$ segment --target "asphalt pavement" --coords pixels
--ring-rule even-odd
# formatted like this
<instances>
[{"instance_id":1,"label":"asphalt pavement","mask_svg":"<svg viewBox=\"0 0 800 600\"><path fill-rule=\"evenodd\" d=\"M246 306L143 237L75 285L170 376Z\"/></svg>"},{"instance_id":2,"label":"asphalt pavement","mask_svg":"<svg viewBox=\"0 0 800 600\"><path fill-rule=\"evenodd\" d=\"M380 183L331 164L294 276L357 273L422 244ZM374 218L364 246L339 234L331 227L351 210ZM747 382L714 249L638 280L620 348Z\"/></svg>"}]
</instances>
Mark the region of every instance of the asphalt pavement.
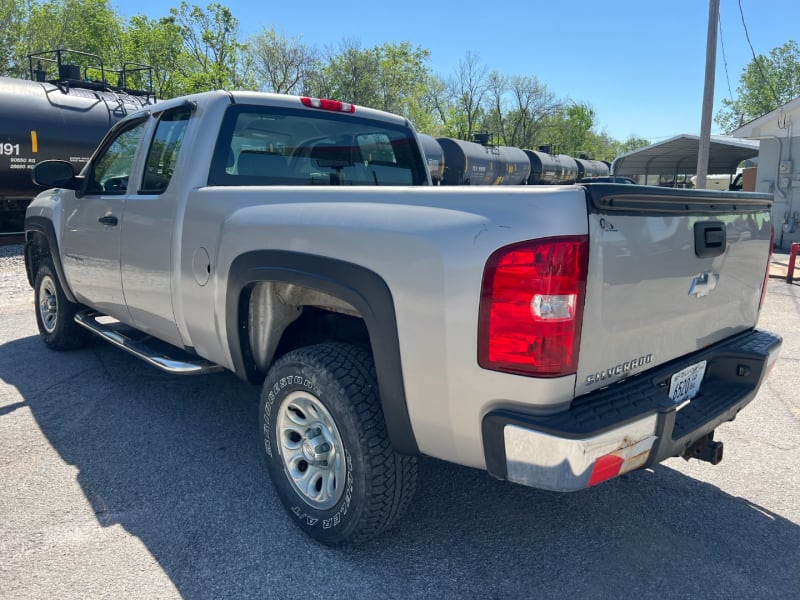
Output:
<instances>
[{"instance_id":1,"label":"asphalt pavement","mask_svg":"<svg viewBox=\"0 0 800 600\"><path fill-rule=\"evenodd\" d=\"M355 550L332 550L309 540L290 523L273 491L259 453L257 389L228 374L182 378L167 375L100 341L80 351L58 353L47 350L37 337L31 291L18 284L24 273L0 276L0 596L4 598L457 598L798 598L800 586L800 370L800 286L772 278L759 325L784 335L783 355L757 398L734 422L720 427L717 437L725 443L725 458L718 466L672 458L656 468L632 473L582 493L556 494L498 481L480 471L423 458L417 496L408 514L385 536Z\"/></svg>"}]
</instances>

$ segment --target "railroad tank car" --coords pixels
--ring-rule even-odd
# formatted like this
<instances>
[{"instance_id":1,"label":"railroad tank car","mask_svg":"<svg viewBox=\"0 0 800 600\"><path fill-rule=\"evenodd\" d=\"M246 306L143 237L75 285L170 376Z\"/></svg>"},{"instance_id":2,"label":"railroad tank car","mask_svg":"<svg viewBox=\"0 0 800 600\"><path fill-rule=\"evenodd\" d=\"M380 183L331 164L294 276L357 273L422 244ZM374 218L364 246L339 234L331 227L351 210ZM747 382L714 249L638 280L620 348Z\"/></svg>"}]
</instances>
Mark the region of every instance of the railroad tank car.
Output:
<instances>
[{"instance_id":1,"label":"railroad tank car","mask_svg":"<svg viewBox=\"0 0 800 600\"><path fill-rule=\"evenodd\" d=\"M531 165L531 171L528 180L528 184L534 185L543 184L574 184L578 177L578 165L575 159L567 155L560 154L556 155L541 151L523 150L529 160Z\"/></svg>"},{"instance_id":2,"label":"railroad tank car","mask_svg":"<svg viewBox=\"0 0 800 600\"><path fill-rule=\"evenodd\" d=\"M583 158L576 158L575 160L578 166L578 179L581 179L585 177L592 177L605 176L609 175L610 170L607 164L602 161Z\"/></svg>"},{"instance_id":3,"label":"railroad tank car","mask_svg":"<svg viewBox=\"0 0 800 600\"><path fill-rule=\"evenodd\" d=\"M531 170L531 164L527 156L523 150L515 147L505 146L496 146L490 148L497 151L501 162L499 180L495 183L503 185L518 185L525 184L529 178Z\"/></svg>"},{"instance_id":4,"label":"railroad tank car","mask_svg":"<svg viewBox=\"0 0 800 600\"><path fill-rule=\"evenodd\" d=\"M441 183L444 176L445 166L445 160L444 153L441 146L434 137L423 133L418 133L418 137L426 158L427 165L433 184L438 185Z\"/></svg>"},{"instance_id":5,"label":"railroad tank car","mask_svg":"<svg viewBox=\"0 0 800 600\"><path fill-rule=\"evenodd\" d=\"M525 183L530 173L530 161L521 149L505 146L492 146L444 137L436 139L443 151L445 162L444 175L442 181L443 185L516 185Z\"/></svg>"},{"instance_id":6,"label":"railroad tank car","mask_svg":"<svg viewBox=\"0 0 800 600\"><path fill-rule=\"evenodd\" d=\"M60 65L59 76L67 75L50 81L25 80L0 76L0 232L22 231L25 207L40 190L31 180L31 170L37 162L50 159L68 160L77 171L81 169L111 126L121 118L156 100L148 93L137 94L96 82L79 80L81 68L71 65Z\"/></svg>"}]
</instances>

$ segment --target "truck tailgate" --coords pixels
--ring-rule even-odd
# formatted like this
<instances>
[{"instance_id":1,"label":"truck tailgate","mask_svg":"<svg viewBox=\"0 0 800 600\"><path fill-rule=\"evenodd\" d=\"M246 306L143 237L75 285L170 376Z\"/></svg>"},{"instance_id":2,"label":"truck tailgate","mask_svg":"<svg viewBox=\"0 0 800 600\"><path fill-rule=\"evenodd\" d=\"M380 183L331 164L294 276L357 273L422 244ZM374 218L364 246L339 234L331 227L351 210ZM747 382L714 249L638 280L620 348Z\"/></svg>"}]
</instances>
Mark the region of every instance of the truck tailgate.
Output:
<instances>
[{"instance_id":1,"label":"truck tailgate","mask_svg":"<svg viewBox=\"0 0 800 600\"><path fill-rule=\"evenodd\" d=\"M596 184L586 186L587 193L590 245L588 277L575 394L581 395L705 347L756 325L770 251L772 227L770 217L771 195L624 185Z\"/></svg>"}]
</instances>

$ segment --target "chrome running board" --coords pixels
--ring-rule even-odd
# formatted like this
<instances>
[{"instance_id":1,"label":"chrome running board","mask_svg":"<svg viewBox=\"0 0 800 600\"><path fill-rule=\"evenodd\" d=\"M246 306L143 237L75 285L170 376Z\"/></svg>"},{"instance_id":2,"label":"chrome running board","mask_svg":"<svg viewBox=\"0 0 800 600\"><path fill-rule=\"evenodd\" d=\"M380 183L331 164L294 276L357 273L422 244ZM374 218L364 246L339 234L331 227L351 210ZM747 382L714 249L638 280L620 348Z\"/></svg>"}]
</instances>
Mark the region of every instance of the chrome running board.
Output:
<instances>
[{"instance_id":1,"label":"chrome running board","mask_svg":"<svg viewBox=\"0 0 800 600\"><path fill-rule=\"evenodd\" d=\"M182 375L196 375L219 372L223 370L222 366L193 355L181 349L174 347L122 324L116 320L112 323L99 323L98 318L110 318L103 314L92 310L84 310L75 315L75 320L78 324L112 344L128 352L163 371L173 374ZM169 356L168 352L174 351L176 355L184 355L183 359ZM142 339L137 339L130 334L138 334Z\"/></svg>"}]
</instances>

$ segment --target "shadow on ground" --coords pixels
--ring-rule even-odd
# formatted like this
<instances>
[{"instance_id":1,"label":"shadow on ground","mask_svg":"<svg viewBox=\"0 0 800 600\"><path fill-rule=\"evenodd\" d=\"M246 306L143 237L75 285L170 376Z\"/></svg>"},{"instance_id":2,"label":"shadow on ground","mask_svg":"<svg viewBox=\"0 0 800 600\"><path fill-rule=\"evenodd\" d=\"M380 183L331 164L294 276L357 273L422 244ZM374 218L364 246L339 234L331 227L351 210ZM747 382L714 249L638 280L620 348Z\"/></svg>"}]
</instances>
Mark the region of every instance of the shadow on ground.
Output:
<instances>
[{"instance_id":1,"label":"shadow on ground","mask_svg":"<svg viewBox=\"0 0 800 600\"><path fill-rule=\"evenodd\" d=\"M115 349L101 344L74 353L49 353L35 337L8 342L0 350L0 377L18 389L47 439L66 462L78 468L78 480L102 527L118 523L144 543L184 597L336 598L371 597L531 598L576 595L583 597L791 597L799 590L800 527L790 521L668 467L631 474L587 492L568 495L543 492L494 480L483 472L427 459L422 461L419 492L409 514L387 536L352 551L330 550L307 539L292 526L275 497L260 458L257 430L257 390L228 374L188 378L167 376Z\"/></svg>"}]
</instances>

